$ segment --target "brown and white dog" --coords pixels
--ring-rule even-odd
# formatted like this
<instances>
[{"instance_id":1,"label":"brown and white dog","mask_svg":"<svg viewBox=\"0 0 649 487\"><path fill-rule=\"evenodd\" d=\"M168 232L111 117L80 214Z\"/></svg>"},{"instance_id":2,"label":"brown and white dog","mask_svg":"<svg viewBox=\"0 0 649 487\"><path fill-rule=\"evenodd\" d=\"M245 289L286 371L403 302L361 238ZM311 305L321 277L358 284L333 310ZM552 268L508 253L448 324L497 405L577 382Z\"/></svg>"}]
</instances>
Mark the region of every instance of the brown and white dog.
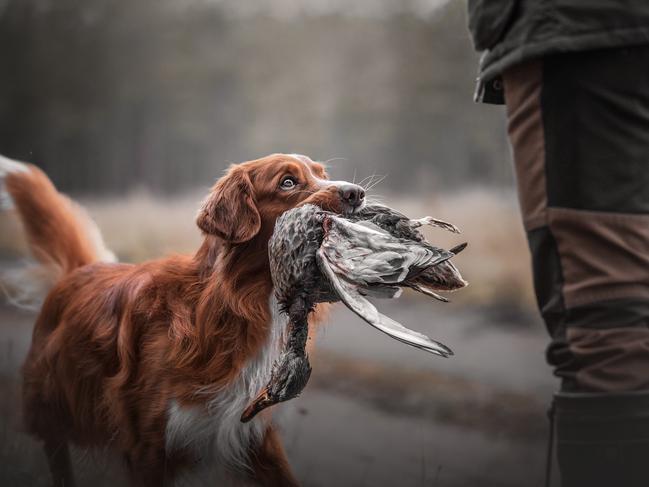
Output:
<instances>
[{"instance_id":1,"label":"brown and white dog","mask_svg":"<svg viewBox=\"0 0 649 487\"><path fill-rule=\"evenodd\" d=\"M115 263L112 253L106 249L95 225L79 206L58 192L41 169L0 157L0 175L25 229L28 241L39 268L29 276L51 284L35 324L31 348L24 364L23 400L25 428L44 442L55 485L68 487L74 485L68 444L109 447L123 455L134 486L159 486L183 479L185 486L206 465L220 484L296 485L278 436L267 414L245 425L238 420L245 407L266 384L283 336L283 322L273 311L267 245L277 217L290 208L309 202L339 213L352 212L364 203L364 189L352 183L329 181L324 166L304 156L277 154L233 166L214 186L199 212L197 222L205 240L194 256L175 256L135 265ZM28 287L21 297L30 297L36 288Z\"/></svg>"}]
</instances>

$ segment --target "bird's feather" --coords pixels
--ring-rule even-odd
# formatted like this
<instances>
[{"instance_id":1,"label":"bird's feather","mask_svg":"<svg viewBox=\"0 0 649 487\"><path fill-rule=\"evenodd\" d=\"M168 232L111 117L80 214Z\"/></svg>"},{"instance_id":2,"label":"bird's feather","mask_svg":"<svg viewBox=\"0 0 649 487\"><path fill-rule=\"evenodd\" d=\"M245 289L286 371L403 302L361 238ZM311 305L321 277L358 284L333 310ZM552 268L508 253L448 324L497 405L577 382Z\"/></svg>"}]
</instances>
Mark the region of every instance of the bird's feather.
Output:
<instances>
[{"instance_id":1,"label":"bird's feather","mask_svg":"<svg viewBox=\"0 0 649 487\"><path fill-rule=\"evenodd\" d=\"M411 284L411 288L421 293L432 297L440 301L445 302L449 302L449 299L445 297L438 294L432 290L424 286L417 284Z\"/></svg>"},{"instance_id":2,"label":"bird's feather","mask_svg":"<svg viewBox=\"0 0 649 487\"><path fill-rule=\"evenodd\" d=\"M416 228L420 226L427 225L444 229L453 233L459 234L461 233L458 227L448 222L428 216L422 218L410 221L414 228Z\"/></svg>"},{"instance_id":3,"label":"bird's feather","mask_svg":"<svg viewBox=\"0 0 649 487\"><path fill-rule=\"evenodd\" d=\"M369 296L374 298L389 299L395 299L401 296L402 292L402 288L395 286L382 285L380 286L370 286L359 288L359 292L364 296Z\"/></svg>"},{"instance_id":4,"label":"bird's feather","mask_svg":"<svg viewBox=\"0 0 649 487\"><path fill-rule=\"evenodd\" d=\"M409 329L377 311L376 307L361 295L356 287L339 276L331 265L325 252L321 248L316 254L319 267L346 306L369 324L393 338L415 347L446 358L454 353L442 343L437 342L418 332Z\"/></svg>"},{"instance_id":5,"label":"bird's feather","mask_svg":"<svg viewBox=\"0 0 649 487\"><path fill-rule=\"evenodd\" d=\"M396 284L414 276L425 269L445 261L455 255L451 252L422 243L399 239L387 233L337 217L331 216L329 226L320 248L327 256L329 261L339 274L353 276L354 281L369 284Z\"/></svg>"}]
</instances>

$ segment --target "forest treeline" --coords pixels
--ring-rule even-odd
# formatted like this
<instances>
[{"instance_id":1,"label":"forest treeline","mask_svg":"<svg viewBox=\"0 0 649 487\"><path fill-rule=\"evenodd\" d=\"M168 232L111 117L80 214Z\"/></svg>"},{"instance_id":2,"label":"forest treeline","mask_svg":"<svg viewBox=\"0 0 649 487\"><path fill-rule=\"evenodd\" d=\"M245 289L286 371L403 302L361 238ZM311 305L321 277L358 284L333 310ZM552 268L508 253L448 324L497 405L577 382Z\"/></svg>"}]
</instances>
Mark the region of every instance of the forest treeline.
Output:
<instances>
[{"instance_id":1,"label":"forest treeline","mask_svg":"<svg viewBox=\"0 0 649 487\"><path fill-rule=\"evenodd\" d=\"M229 15L223 2L197 2L182 8L183 0L4 0L0 14L0 153L41 164L61 187L76 194L118 194L143 186L164 194L211 183L228 164L275 152L301 152L320 159L343 158L331 162L335 176L360 179L374 173L389 176L382 185L393 191L432 191L471 183L497 185L508 183L511 177L505 142L502 110L473 104L472 94L477 64L467 33L464 1L454 1L427 17L400 11L381 16L344 15L333 13L286 18L259 13L240 17Z\"/></svg>"}]
</instances>

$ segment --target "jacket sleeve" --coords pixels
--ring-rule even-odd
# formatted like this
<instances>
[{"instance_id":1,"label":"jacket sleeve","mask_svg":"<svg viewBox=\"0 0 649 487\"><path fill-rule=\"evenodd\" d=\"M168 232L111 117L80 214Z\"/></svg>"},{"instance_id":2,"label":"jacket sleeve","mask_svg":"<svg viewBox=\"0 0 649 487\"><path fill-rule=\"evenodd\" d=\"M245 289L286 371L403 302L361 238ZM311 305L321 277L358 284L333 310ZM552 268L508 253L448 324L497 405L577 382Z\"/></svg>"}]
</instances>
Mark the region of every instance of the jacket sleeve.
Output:
<instances>
[{"instance_id":1,"label":"jacket sleeve","mask_svg":"<svg viewBox=\"0 0 649 487\"><path fill-rule=\"evenodd\" d=\"M473 41L474 46L477 51L483 51L492 48L502 38L515 14L516 8L520 0L468 0L468 6L469 28Z\"/></svg>"}]
</instances>

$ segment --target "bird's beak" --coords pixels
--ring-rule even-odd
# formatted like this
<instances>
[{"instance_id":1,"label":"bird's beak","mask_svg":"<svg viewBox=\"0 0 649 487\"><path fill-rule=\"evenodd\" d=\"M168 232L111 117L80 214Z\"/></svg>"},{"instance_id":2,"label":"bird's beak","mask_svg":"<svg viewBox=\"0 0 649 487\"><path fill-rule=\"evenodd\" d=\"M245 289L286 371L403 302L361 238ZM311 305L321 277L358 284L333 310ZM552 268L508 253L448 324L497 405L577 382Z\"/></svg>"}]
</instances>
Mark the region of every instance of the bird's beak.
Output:
<instances>
[{"instance_id":1,"label":"bird's beak","mask_svg":"<svg viewBox=\"0 0 649 487\"><path fill-rule=\"evenodd\" d=\"M252 402L244 411L241 416L240 421L246 423L250 421L260 412L270 406L274 404L270 397L268 393L267 388L264 389Z\"/></svg>"}]
</instances>

